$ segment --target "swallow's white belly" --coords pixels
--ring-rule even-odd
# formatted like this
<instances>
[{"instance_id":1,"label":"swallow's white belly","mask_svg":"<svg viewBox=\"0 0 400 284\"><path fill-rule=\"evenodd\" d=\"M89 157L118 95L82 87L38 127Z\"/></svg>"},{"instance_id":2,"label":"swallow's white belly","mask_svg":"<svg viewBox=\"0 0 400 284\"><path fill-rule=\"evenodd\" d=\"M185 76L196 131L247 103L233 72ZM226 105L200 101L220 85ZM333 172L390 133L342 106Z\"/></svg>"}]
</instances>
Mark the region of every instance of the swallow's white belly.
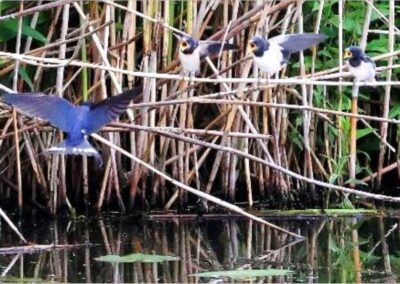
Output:
<instances>
[{"instance_id":1,"label":"swallow's white belly","mask_svg":"<svg viewBox=\"0 0 400 284\"><path fill-rule=\"evenodd\" d=\"M193 73L199 71L200 67L200 57L198 48L196 48L192 54L184 54L184 53L180 51L179 54L179 58L184 72Z\"/></svg>"},{"instance_id":2,"label":"swallow's white belly","mask_svg":"<svg viewBox=\"0 0 400 284\"><path fill-rule=\"evenodd\" d=\"M280 70L283 66L282 64L283 60L283 56L279 46L272 44L271 44L268 50L264 52L263 56L257 57L258 56L253 56L255 65L260 69L260 71L269 73L271 76L276 73L280 71Z\"/></svg>"},{"instance_id":3,"label":"swallow's white belly","mask_svg":"<svg viewBox=\"0 0 400 284\"><path fill-rule=\"evenodd\" d=\"M375 81L375 75L376 73L372 63L361 61L361 62L360 66L354 67L352 67L347 61L347 65L349 69L349 70L354 77L356 81L362 81L360 82L371 81Z\"/></svg>"}]
</instances>

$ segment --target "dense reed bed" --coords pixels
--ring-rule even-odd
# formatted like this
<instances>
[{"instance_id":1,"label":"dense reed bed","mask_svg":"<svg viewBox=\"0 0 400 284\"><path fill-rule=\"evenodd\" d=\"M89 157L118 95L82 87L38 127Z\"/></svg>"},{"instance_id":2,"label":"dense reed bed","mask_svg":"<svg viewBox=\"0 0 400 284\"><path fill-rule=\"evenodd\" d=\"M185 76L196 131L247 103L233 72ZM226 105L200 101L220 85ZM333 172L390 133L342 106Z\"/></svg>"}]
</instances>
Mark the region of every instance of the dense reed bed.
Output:
<instances>
[{"instance_id":1,"label":"dense reed bed","mask_svg":"<svg viewBox=\"0 0 400 284\"><path fill-rule=\"evenodd\" d=\"M56 214L63 205L74 207L85 204L97 211L107 207L125 211L134 208L180 208L196 202L196 198L185 191L183 185L232 202L244 202L245 206L295 207L328 206L346 199L350 192L359 196L398 202L399 198L371 194L366 188L377 187L376 193L382 193L387 181L393 186L398 179L399 101L396 94L399 89L397 62L399 51L394 37L399 33L399 18L393 1L326 1L241 1L237 0L161 1L86 1L60 0L55 2L39 1L3 1L0 5L2 33L0 37L0 87L4 91L53 93L76 103L89 100L95 102L137 85L143 85L143 94L120 120L104 128L100 135L116 146L105 145L97 139L92 140L103 155L104 163L99 169L90 158L43 155L43 150L59 141L63 134L44 123L24 117L2 104L0 120L0 188L3 204L18 204L20 209L32 206ZM325 33L328 37L325 43L292 58L286 69L276 78L267 78L256 69L247 53L246 42L256 33L271 36L279 34L304 32ZM229 41L240 46L241 50L222 54L203 63L201 73L192 79L181 75L177 54L177 42L171 33L173 29L181 30L203 39ZM363 84L355 96L351 80L343 62L343 49L354 44L362 46L377 62L379 74L376 83ZM120 147L147 164L130 159L116 147ZM369 185L361 190L351 189L363 185ZM165 175L155 174L154 168Z\"/></svg>"}]
</instances>

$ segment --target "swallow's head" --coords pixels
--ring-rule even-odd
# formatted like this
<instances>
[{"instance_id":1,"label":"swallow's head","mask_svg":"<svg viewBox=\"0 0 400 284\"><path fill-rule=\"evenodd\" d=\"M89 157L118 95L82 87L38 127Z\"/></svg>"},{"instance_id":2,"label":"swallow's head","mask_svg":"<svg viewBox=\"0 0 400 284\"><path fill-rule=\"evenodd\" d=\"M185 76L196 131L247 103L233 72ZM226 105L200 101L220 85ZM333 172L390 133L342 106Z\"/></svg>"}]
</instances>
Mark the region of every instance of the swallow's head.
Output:
<instances>
[{"instance_id":1,"label":"swallow's head","mask_svg":"<svg viewBox=\"0 0 400 284\"><path fill-rule=\"evenodd\" d=\"M178 33L173 33L176 38L178 38L179 42L179 47L180 51L186 54L191 54L198 46L198 41L197 41L190 36L177 34Z\"/></svg>"},{"instance_id":2,"label":"swallow's head","mask_svg":"<svg viewBox=\"0 0 400 284\"><path fill-rule=\"evenodd\" d=\"M344 59L357 58L361 58L365 55L364 54L363 50L359 47L355 46L352 46L347 48L346 47L344 55Z\"/></svg>"},{"instance_id":3,"label":"swallow's head","mask_svg":"<svg viewBox=\"0 0 400 284\"><path fill-rule=\"evenodd\" d=\"M248 48L249 52L251 52L256 56L262 56L264 53L264 51L267 51L269 47L269 43L267 40L260 36L254 36L248 43Z\"/></svg>"}]
</instances>

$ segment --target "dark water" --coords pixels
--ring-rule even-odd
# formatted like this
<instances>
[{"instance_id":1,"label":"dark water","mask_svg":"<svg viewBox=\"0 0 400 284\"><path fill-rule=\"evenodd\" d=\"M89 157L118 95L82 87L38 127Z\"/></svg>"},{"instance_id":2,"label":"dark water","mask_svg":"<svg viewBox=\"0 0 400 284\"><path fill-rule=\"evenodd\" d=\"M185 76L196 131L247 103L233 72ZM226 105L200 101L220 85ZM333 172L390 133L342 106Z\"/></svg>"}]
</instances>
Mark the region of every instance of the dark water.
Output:
<instances>
[{"instance_id":1,"label":"dark water","mask_svg":"<svg viewBox=\"0 0 400 284\"><path fill-rule=\"evenodd\" d=\"M75 245L72 247L25 253L0 254L0 263L2 276L21 278L35 278L43 281L74 282L206 282L217 279L197 278L189 274L204 271L219 270L272 268L291 269L294 273L289 276L279 276L248 280L248 282L331 282L397 282L400 275L400 239L399 218L391 217L302 218L268 219L272 222L286 229L300 234L306 237L304 241L293 243L289 236L263 225L243 219L232 219L221 217L197 219L183 219L173 218L160 220L137 217L104 216L101 218L85 221L51 220L38 218L24 220L18 224L26 239L35 244L44 244ZM178 256L181 260L156 264L148 263L137 263L113 264L96 261L96 257L109 254L127 255L132 253L143 253ZM18 239L5 223L1 223L1 248L20 245ZM227 283L233 280L222 279Z\"/></svg>"}]
</instances>

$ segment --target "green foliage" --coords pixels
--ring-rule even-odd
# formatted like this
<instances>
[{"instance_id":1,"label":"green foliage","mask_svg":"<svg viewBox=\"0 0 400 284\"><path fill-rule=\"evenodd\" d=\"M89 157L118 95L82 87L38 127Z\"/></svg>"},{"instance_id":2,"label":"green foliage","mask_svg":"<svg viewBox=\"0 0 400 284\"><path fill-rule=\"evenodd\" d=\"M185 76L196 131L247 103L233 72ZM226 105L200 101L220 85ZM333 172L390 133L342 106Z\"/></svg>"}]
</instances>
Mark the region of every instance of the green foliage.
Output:
<instances>
[{"instance_id":1,"label":"green foliage","mask_svg":"<svg viewBox=\"0 0 400 284\"><path fill-rule=\"evenodd\" d=\"M364 252L365 251L360 251L360 256L363 264L366 265L371 265L380 261L381 259L381 257L380 256L376 256L372 254Z\"/></svg>"},{"instance_id":2,"label":"green foliage","mask_svg":"<svg viewBox=\"0 0 400 284\"><path fill-rule=\"evenodd\" d=\"M18 3L15 1L0 1L0 13L2 16L5 12L7 10L13 7L17 7Z\"/></svg>"},{"instance_id":3,"label":"green foliage","mask_svg":"<svg viewBox=\"0 0 400 284\"><path fill-rule=\"evenodd\" d=\"M29 86L31 91L34 91L34 87L33 83L30 78L30 77L27 72L26 69L27 68L21 67L18 69L18 73L21 77L28 85Z\"/></svg>"},{"instance_id":4,"label":"green foliage","mask_svg":"<svg viewBox=\"0 0 400 284\"><path fill-rule=\"evenodd\" d=\"M302 134L298 131L298 129L302 129L298 127L294 129L288 134L289 140L292 144L295 144L298 148L298 149L302 150L304 145L303 142L302 138Z\"/></svg>"},{"instance_id":5,"label":"green foliage","mask_svg":"<svg viewBox=\"0 0 400 284\"><path fill-rule=\"evenodd\" d=\"M335 159L328 157L327 157L331 162L334 166L333 172L329 178L329 183L334 184L339 180L337 179L343 178L346 174L347 176L347 170L348 156L343 156L342 158L341 156L337 162Z\"/></svg>"},{"instance_id":6,"label":"green foliage","mask_svg":"<svg viewBox=\"0 0 400 284\"><path fill-rule=\"evenodd\" d=\"M396 255L394 255L390 256L391 266L392 264L393 273L399 274L400 272L400 255L399 257L400 253L398 252L397 251Z\"/></svg>"},{"instance_id":7,"label":"green foliage","mask_svg":"<svg viewBox=\"0 0 400 284\"><path fill-rule=\"evenodd\" d=\"M400 114L400 104L396 104L395 106L390 109L389 114L389 118L393 119L394 118L398 117Z\"/></svg>"},{"instance_id":8,"label":"green foliage","mask_svg":"<svg viewBox=\"0 0 400 284\"><path fill-rule=\"evenodd\" d=\"M340 270L340 279L332 280L335 282L352 282L355 280L354 263L354 247L357 246L368 243L366 240L359 239L356 245L351 238L351 231L356 229L362 224L359 222L346 227L346 228L342 234L342 240L338 241L334 238L330 238L329 246L328 246L332 253L332 257L334 260L334 265L339 272ZM360 249L361 262L363 263L365 261L371 262L375 261L373 257L367 258L367 254Z\"/></svg>"},{"instance_id":9,"label":"green foliage","mask_svg":"<svg viewBox=\"0 0 400 284\"><path fill-rule=\"evenodd\" d=\"M356 135L357 139L359 139L368 135L374 132L376 130L373 128L365 128L361 129L357 129L357 131Z\"/></svg>"},{"instance_id":10,"label":"green foliage","mask_svg":"<svg viewBox=\"0 0 400 284\"><path fill-rule=\"evenodd\" d=\"M352 203L349 199L348 196L346 196L339 205L339 208L344 209L351 209L351 210L355 209L354 205Z\"/></svg>"},{"instance_id":11,"label":"green foliage","mask_svg":"<svg viewBox=\"0 0 400 284\"><path fill-rule=\"evenodd\" d=\"M16 19L10 19L8 20L0 21L0 30L2 31L0 34L0 43L8 41L12 39L16 38L18 29L18 20ZM30 37L43 43L47 43L47 41L46 37L36 30L30 27L26 20L24 20L22 24L22 28L21 31L22 35L24 35Z\"/></svg>"}]
</instances>

